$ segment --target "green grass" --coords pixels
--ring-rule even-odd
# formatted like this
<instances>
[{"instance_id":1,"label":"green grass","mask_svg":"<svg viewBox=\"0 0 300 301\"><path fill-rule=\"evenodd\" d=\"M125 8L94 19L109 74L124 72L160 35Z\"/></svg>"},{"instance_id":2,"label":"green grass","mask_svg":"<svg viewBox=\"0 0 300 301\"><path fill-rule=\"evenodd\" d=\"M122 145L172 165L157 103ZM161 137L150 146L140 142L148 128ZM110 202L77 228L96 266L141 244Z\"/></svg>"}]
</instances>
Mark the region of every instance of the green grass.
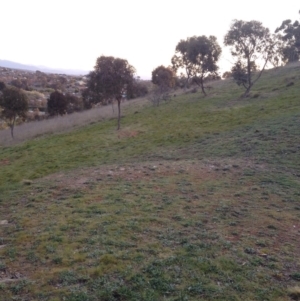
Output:
<instances>
[{"instance_id":1,"label":"green grass","mask_svg":"<svg viewBox=\"0 0 300 301\"><path fill-rule=\"evenodd\" d=\"M214 83L209 96L205 98L199 93L183 94L156 108L146 104L124 106L121 131L115 131L116 120L106 120L64 133L42 137L16 145L0 148L0 220L7 220L8 224L0 225L0 300L169 300L287 300L298 295L300 265L299 261L300 175L300 104L299 100L300 70L296 64L288 67L268 71L257 84L248 99L238 99L243 92L229 80ZM294 85L285 87L292 80Z\"/></svg>"}]
</instances>

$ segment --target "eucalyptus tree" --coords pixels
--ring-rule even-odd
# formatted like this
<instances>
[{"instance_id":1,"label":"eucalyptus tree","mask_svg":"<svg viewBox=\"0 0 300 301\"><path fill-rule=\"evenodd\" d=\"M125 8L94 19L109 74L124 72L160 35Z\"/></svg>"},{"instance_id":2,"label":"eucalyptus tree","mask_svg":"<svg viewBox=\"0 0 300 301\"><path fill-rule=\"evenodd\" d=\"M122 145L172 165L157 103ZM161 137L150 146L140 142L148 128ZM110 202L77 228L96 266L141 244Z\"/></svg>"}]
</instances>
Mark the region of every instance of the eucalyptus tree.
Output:
<instances>
[{"instance_id":1,"label":"eucalyptus tree","mask_svg":"<svg viewBox=\"0 0 300 301\"><path fill-rule=\"evenodd\" d=\"M187 57L188 51L188 47L189 45L188 40L180 40L180 41L177 45L175 51L175 55L171 58L172 67L175 73L179 70L183 70L186 74L182 73L184 78L185 76L185 89L186 89L189 83L189 81L193 74L192 71L193 71L193 67L192 63L188 60L188 55Z\"/></svg>"},{"instance_id":2,"label":"eucalyptus tree","mask_svg":"<svg viewBox=\"0 0 300 301\"><path fill-rule=\"evenodd\" d=\"M5 120L9 127L11 131L11 137L14 138L14 128L17 118L26 119L26 114L28 110L28 99L26 94L22 90L15 87L5 87L2 91L0 98L0 117Z\"/></svg>"},{"instance_id":3,"label":"eucalyptus tree","mask_svg":"<svg viewBox=\"0 0 300 301\"><path fill-rule=\"evenodd\" d=\"M51 93L49 98L47 101L47 109L50 116L61 115L63 115L67 113L67 110L69 105L69 101L67 97L62 93L58 91L55 91Z\"/></svg>"},{"instance_id":4,"label":"eucalyptus tree","mask_svg":"<svg viewBox=\"0 0 300 301\"><path fill-rule=\"evenodd\" d=\"M269 62L278 62L280 58L279 50L280 46L278 39L275 35L271 35L269 29L263 26L261 22L255 21L250 21L234 20L230 28L225 37L224 42L225 46L231 46L231 54L238 59L232 68L232 75L237 84L243 86L245 89L244 97L248 94L255 83L258 81ZM259 69L258 66L259 63L263 64Z\"/></svg>"},{"instance_id":5,"label":"eucalyptus tree","mask_svg":"<svg viewBox=\"0 0 300 301\"><path fill-rule=\"evenodd\" d=\"M300 22L298 21L293 22L289 19L282 22L281 26L277 28L275 32L280 34L280 37L284 44L282 48L282 54L285 61L288 62L298 61L300 58Z\"/></svg>"},{"instance_id":6,"label":"eucalyptus tree","mask_svg":"<svg viewBox=\"0 0 300 301\"><path fill-rule=\"evenodd\" d=\"M161 99L167 100L169 97L169 93L170 89L174 87L175 83L175 76L174 72L170 67L166 67L162 65L155 68L152 72L152 78L151 80L154 85L156 85L156 89L152 94L152 95L151 99L154 104L158 106L160 102Z\"/></svg>"},{"instance_id":7,"label":"eucalyptus tree","mask_svg":"<svg viewBox=\"0 0 300 301\"><path fill-rule=\"evenodd\" d=\"M127 60L110 56L101 56L96 59L96 64L93 71L88 74L87 89L84 93L84 102L91 101L89 102L96 103L109 104L116 100L118 105L118 124L117 129L120 130L121 108L121 101L124 95L127 94L127 91L134 81L135 68L129 64Z\"/></svg>"},{"instance_id":8,"label":"eucalyptus tree","mask_svg":"<svg viewBox=\"0 0 300 301\"><path fill-rule=\"evenodd\" d=\"M215 36L211 36L207 37L203 35L201 36L196 36L190 37L185 40L181 40L176 47L176 52L171 61L173 66L174 70L184 69L187 75L187 82L191 77L194 81L194 82L200 86L204 95L206 94L204 83L206 78L212 78L217 75L218 67L217 63L220 57L222 51L220 45L219 45Z\"/></svg>"}]
</instances>

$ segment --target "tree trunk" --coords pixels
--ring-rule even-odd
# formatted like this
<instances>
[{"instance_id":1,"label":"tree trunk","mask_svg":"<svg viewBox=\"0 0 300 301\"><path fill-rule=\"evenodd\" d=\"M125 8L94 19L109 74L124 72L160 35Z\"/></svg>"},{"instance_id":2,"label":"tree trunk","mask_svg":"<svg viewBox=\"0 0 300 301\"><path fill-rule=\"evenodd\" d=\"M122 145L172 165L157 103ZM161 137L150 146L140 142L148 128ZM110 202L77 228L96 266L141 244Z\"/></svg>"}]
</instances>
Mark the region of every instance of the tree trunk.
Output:
<instances>
[{"instance_id":1,"label":"tree trunk","mask_svg":"<svg viewBox=\"0 0 300 301\"><path fill-rule=\"evenodd\" d=\"M201 89L204 95L204 96L208 96L207 95L204 88L204 85L203 74L200 79L200 83Z\"/></svg>"},{"instance_id":2,"label":"tree trunk","mask_svg":"<svg viewBox=\"0 0 300 301\"><path fill-rule=\"evenodd\" d=\"M245 92L242 97L242 98L246 97L249 93L251 88L253 85L254 84L252 84L248 86Z\"/></svg>"},{"instance_id":3,"label":"tree trunk","mask_svg":"<svg viewBox=\"0 0 300 301\"><path fill-rule=\"evenodd\" d=\"M201 80L201 88L204 95L204 96L208 96L207 95L204 88L203 80Z\"/></svg>"},{"instance_id":4,"label":"tree trunk","mask_svg":"<svg viewBox=\"0 0 300 301\"><path fill-rule=\"evenodd\" d=\"M121 104L121 99L117 99L118 105L118 125L117 130L121 129L120 128L120 124L121 114L121 108L120 110Z\"/></svg>"},{"instance_id":5,"label":"tree trunk","mask_svg":"<svg viewBox=\"0 0 300 301\"><path fill-rule=\"evenodd\" d=\"M13 135L14 126L16 117L15 115L11 123L10 122L11 136L14 140L14 133Z\"/></svg>"},{"instance_id":6,"label":"tree trunk","mask_svg":"<svg viewBox=\"0 0 300 301\"><path fill-rule=\"evenodd\" d=\"M196 77L195 76L195 81L197 85L201 87L202 93L205 95L203 96L207 96L207 95L205 91L203 77L202 75L200 79L199 79Z\"/></svg>"},{"instance_id":7,"label":"tree trunk","mask_svg":"<svg viewBox=\"0 0 300 301\"><path fill-rule=\"evenodd\" d=\"M248 55L247 60L247 64L248 80L248 87L245 93L246 96L249 92L252 86L251 77L251 65L250 58Z\"/></svg>"},{"instance_id":8,"label":"tree trunk","mask_svg":"<svg viewBox=\"0 0 300 301\"><path fill-rule=\"evenodd\" d=\"M114 115L114 105L112 100L112 104L111 102L112 106L112 109Z\"/></svg>"},{"instance_id":9,"label":"tree trunk","mask_svg":"<svg viewBox=\"0 0 300 301\"><path fill-rule=\"evenodd\" d=\"M186 91L188 87L188 79L189 81L188 77L185 81L184 87L184 91Z\"/></svg>"},{"instance_id":10,"label":"tree trunk","mask_svg":"<svg viewBox=\"0 0 300 301\"><path fill-rule=\"evenodd\" d=\"M11 136L14 140L13 129L13 125L10 126L11 134Z\"/></svg>"}]
</instances>

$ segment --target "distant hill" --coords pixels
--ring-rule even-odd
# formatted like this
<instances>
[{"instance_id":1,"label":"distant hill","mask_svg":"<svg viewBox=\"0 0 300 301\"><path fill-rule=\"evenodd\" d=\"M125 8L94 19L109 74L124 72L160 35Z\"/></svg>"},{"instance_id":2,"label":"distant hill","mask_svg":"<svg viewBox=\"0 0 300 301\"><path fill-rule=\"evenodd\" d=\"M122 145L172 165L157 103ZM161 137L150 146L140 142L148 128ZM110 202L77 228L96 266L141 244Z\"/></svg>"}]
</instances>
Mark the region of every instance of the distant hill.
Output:
<instances>
[{"instance_id":1,"label":"distant hill","mask_svg":"<svg viewBox=\"0 0 300 301\"><path fill-rule=\"evenodd\" d=\"M88 73L88 71L87 70L67 69L54 69L43 66L39 66L27 65L7 60L0 60L0 66L2 67L14 69L24 70L36 72L34 71L38 70L47 73L65 74L74 75L83 75Z\"/></svg>"}]
</instances>

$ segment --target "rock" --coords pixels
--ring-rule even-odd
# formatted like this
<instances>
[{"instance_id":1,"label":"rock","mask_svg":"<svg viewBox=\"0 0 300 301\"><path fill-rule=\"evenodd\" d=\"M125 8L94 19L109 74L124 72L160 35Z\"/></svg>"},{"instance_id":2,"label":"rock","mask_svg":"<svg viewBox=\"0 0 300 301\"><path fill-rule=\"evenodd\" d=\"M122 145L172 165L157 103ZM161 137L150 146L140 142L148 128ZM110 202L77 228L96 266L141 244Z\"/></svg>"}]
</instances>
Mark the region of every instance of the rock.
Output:
<instances>
[{"instance_id":1,"label":"rock","mask_svg":"<svg viewBox=\"0 0 300 301\"><path fill-rule=\"evenodd\" d=\"M13 279L18 279L22 278L22 275L18 272L14 273L14 275L10 278Z\"/></svg>"},{"instance_id":2,"label":"rock","mask_svg":"<svg viewBox=\"0 0 300 301\"><path fill-rule=\"evenodd\" d=\"M0 225L7 225L8 223L8 221L6 220L2 220L1 222L0 220Z\"/></svg>"},{"instance_id":3,"label":"rock","mask_svg":"<svg viewBox=\"0 0 300 301\"><path fill-rule=\"evenodd\" d=\"M25 180L25 179L21 182L25 185L31 185L32 183L32 181L30 180Z\"/></svg>"}]
</instances>

